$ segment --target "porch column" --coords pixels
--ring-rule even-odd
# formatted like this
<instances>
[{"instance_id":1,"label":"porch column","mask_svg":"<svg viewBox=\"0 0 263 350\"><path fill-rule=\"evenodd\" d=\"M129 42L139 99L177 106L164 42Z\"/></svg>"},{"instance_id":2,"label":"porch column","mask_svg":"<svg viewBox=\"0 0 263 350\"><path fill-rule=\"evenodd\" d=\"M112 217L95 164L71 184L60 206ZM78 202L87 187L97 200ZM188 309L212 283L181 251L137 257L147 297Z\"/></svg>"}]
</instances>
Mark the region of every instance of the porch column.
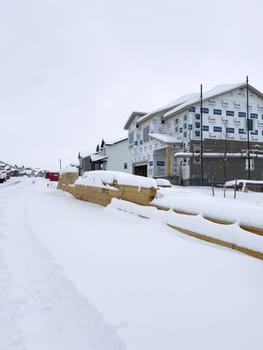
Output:
<instances>
[{"instance_id":1,"label":"porch column","mask_svg":"<svg viewBox=\"0 0 263 350\"><path fill-rule=\"evenodd\" d=\"M165 151L166 161L166 176L169 177L171 176L171 148L167 147Z\"/></svg>"}]
</instances>

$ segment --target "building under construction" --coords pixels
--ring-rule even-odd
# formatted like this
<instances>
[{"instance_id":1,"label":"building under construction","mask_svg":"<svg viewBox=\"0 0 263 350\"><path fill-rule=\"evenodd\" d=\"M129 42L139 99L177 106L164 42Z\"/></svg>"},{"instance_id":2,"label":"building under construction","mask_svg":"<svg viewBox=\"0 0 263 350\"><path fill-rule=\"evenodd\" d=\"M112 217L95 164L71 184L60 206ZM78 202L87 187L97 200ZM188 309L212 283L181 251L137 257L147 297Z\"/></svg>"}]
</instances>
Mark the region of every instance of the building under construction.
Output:
<instances>
[{"instance_id":1,"label":"building under construction","mask_svg":"<svg viewBox=\"0 0 263 350\"><path fill-rule=\"evenodd\" d=\"M172 103L149 113L133 112L126 123L125 128L128 132L129 138L129 152L131 157L133 173L151 177L162 177L170 179L175 184L191 185L222 184L230 179L241 178L259 180L263 180L263 94L253 86L248 84L248 79L245 83L219 86L203 94L202 85L199 93L183 96Z\"/></svg>"}]
</instances>

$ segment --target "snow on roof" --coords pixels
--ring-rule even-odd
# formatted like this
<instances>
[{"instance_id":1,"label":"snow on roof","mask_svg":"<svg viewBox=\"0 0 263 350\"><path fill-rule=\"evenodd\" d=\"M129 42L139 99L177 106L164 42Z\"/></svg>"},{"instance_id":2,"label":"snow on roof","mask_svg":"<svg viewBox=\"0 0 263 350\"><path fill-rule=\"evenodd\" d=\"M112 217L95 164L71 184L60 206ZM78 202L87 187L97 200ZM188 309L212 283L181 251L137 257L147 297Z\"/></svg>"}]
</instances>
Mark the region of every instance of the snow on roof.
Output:
<instances>
[{"instance_id":1,"label":"snow on roof","mask_svg":"<svg viewBox=\"0 0 263 350\"><path fill-rule=\"evenodd\" d=\"M94 153L86 153L82 152L84 153L80 153L80 156L81 158L85 158L90 157L92 161L96 161L101 160L104 158L106 159L107 157L100 155L102 154Z\"/></svg>"},{"instance_id":2,"label":"snow on roof","mask_svg":"<svg viewBox=\"0 0 263 350\"><path fill-rule=\"evenodd\" d=\"M90 152L86 151L80 151L79 154L81 158L85 158L91 156L92 152L88 151Z\"/></svg>"},{"instance_id":3,"label":"snow on roof","mask_svg":"<svg viewBox=\"0 0 263 350\"><path fill-rule=\"evenodd\" d=\"M228 181L224 184L227 186L235 186L235 184L239 185L240 184L245 184L243 185L250 184L254 184L263 185L263 180L254 180L242 179L239 179L235 180Z\"/></svg>"},{"instance_id":4,"label":"snow on roof","mask_svg":"<svg viewBox=\"0 0 263 350\"><path fill-rule=\"evenodd\" d=\"M141 113L141 117L138 119L138 123L140 124L151 118L151 117L160 112L164 112L164 119L167 119L172 116L176 113L185 109L196 103L200 103L200 93L190 93L179 98L173 102L169 104L154 110L146 114ZM203 101L217 96L241 87L246 87L246 82L241 82L243 83L229 84L219 85L204 93L203 96ZM128 129L132 121L136 116L140 116L140 112L133 112L126 123L124 129ZM257 94L263 98L263 94L252 86L248 85L250 90Z\"/></svg>"},{"instance_id":5,"label":"snow on roof","mask_svg":"<svg viewBox=\"0 0 263 350\"><path fill-rule=\"evenodd\" d=\"M230 85L221 85L217 86L214 88L203 94L203 100L205 100L215 96L221 94L239 87L244 84L232 84ZM164 118L166 118L187 107L188 107L193 104L201 102L200 101L200 93L195 93L197 94L193 94L190 98L186 100L182 103L174 108L170 110L166 113L164 114Z\"/></svg>"},{"instance_id":6,"label":"snow on roof","mask_svg":"<svg viewBox=\"0 0 263 350\"><path fill-rule=\"evenodd\" d=\"M125 136L124 138L112 140L109 140L105 141L105 145L110 145L110 146L115 144L123 142L128 140L127 136L126 138Z\"/></svg>"},{"instance_id":7,"label":"snow on roof","mask_svg":"<svg viewBox=\"0 0 263 350\"><path fill-rule=\"evenodd\" d=\"M152 133L148 135L150 136L150 137L158 141L169 144L180 143L180 142L177 138L166 134Z\"/></svg>"},{"instance_id":8,"label":"snow on roof","mask_svg":"<svg viewBox=\"0 0 263 350\"><path fill-rule=\"evenodd\" d=\"M96 171L91 171L85 172L81 180L81 184L92 185L98 187L98 183L112 185L116 180L119 185L125 185L142 187L151 188L156 188L156 183L154 179L126 173L122 172L114 171L108 171L98 170ZM79 183L78 179L76 183Z\"/></svg>"},{"instance_id":9,"label":"snow on roof","mask_svg":"<svg viewBox=\"0 0 263 350\"><path fill-rule=\"evenodd\" d=\"M140 117L145 115L147 113L143 112L133 111L135 112L132 112L127 121L125 125L124 126L124 130L128 130L128 129L130 125L134 119L136 117Z\"/></svg>"},{"instance_id":10,"label":"snow on roof","mask_svg":"<svg viewBox=\"0 0 263 350\"><path fill-rule=\"evenodd\" d=\"M241 83L220 85L219 85L215 87L203 94L203 101L217 96L233 90L238 88L245 87L247 83ZM166 119L170 117L176 113L187 108L192 105L200 102L200 95L201 94L197 93L191 96L179 105L172 109L168 111L164 114L164 118ZM263 95L253 87L249 84L249 88L253 90L255 92L261 95Z\"/></svg>"},{"instance_id":11,"label":"snow on roof","mask_svg":"<svg viewBox=\"0 0 263 350\"><path fill-rule=\"evenodd\" d=\"M167 111L172 109L191 99L196 98L201 95L195 93L190 93L179 98L173 102L169 104L159 108L141 117L138 122L140 123L145 121L151 117L155 114L156 114L163 111Z\"/></svg>"},{"instance_id":12,"label":"snow on roof","mask_svg":"<svg viewBox=\"0 0 263 350\"><path fill-rule=\"evenodd\" d=\"M225 158L223 157L232 158L244 158L244 153L240 152L226 152L228 153L222 152L203 152L203 157L208 158ZM176 157L179 157L190 158L194 156L201 156L200 152L194 152L196 153L190 152L177 152L173 155ZM253 158L263 158L263 155L258 154L254 153L250 153L250 157Z\"/></svg>"},{"instance_id":13,"label":"snow on roof","mask_svg":"<svg viewBox=\"0 0 263 350\"><path fill-rule=\"evenodd\" d=\"M77 168L72 166L67 166L69 167L66 167L60 170L60 174L62 175L68 173L78 173L78 169Z\"/></svg>"},{"instance_id":14,"label":"snow on roof","mask_svg":"<svg viewBox=\"0 0 263 350\"><path fill-rule=\"evenodd\" d=\"M95 154L97 153L93 154L90 155L91 161L95 162L101 160L106 160L107 158L107 157L100 154Z\"/></svg>"}]
</instances>

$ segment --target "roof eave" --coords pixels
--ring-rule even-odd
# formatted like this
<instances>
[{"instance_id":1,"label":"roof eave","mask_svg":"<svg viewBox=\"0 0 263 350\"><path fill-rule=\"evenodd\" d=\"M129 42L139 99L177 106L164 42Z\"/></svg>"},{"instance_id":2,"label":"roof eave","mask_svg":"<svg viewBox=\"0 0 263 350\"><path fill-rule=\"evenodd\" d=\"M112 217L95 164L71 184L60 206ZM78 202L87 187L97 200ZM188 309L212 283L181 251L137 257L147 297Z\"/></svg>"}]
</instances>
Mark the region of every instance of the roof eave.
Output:
<instances>
[{"instance_id":1,"label":"roof eave","mask_svg":"<svg viewBox=\"0 0 263 350\"><path fill-rule=\"evenodd\" d=\"M124 130L128 130L129 128L129 127L135 118L136 117L140 117L146 115L146 113L145 112L141 112L136 111L132 112L124 126Z\"/></svg>"}]
</instances>

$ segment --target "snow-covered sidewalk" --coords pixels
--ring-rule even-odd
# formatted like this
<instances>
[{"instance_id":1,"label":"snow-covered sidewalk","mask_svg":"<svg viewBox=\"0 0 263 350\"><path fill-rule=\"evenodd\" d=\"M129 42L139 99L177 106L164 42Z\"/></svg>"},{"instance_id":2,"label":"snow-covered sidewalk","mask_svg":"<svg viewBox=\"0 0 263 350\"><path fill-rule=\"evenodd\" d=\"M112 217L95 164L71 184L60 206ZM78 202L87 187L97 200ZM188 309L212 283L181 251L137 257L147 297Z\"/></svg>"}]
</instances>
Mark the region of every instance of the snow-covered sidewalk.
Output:
<instances>
[{"instance_id":1,"label":"snow-covered sidewalk","mask_svg":"<svg viewBox=\"0 0 263 350\"><path fill-rule=\"evenodd\" d=\"M14 349L21 350L47 350L100 349L107 350L124 349L122 343L118 338L115 331L102 317L86 298L80 294L71 282L66 278L61 269L39 241L28 225L29 214L26 209L25 204L28 193L29 186L33 186L30 180L24 180L21 185L0 187L0 350ZM39 216L44 222L48 219L44 212L39 212Z\"/></svg>"}]
</instances>

